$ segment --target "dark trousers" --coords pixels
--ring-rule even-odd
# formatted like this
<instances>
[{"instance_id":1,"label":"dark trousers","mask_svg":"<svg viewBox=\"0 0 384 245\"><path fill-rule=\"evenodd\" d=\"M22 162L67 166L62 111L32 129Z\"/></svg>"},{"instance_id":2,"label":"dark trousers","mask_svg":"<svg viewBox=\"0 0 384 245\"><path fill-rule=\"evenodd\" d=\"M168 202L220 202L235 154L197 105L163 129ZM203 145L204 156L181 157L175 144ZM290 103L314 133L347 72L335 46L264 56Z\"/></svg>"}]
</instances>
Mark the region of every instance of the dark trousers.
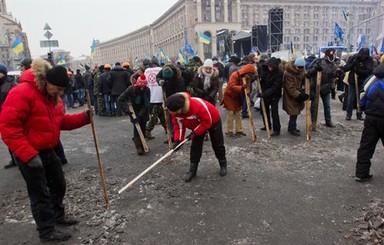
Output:
<instances>
[{"instance_id":1,"label":"dark trousers","mask_svg":"<svg viewBox=\"0 0 384 245\"><path fill-rule=\"evenodd\" d=\"M266 113L269 127L273 129L274 132L280 132L281 128L280 120L279 117L278 106L280 98L273 98L269 100L264 100L265 102ZM262 116L263 115L263 111L261 106L260 108L260 112ZM272 114L272 126L271 123L271 112ZM264 126L266 125L265 122L264 122ZM264 121L264 117L263 116L263 121Z\"/></svg>"},{"instance_id":2,"label":"dark trousers","mask_svg":"<svg viewBox=\"0 0 384 245\"><path fill-rule=\"evenodd\" d=\"M290 116L288 124L288 131L292 131L297 129L297 117L299 116L295 115L290 115Z\"/></svg>"},{"instance_id":3,"label":"dark trousers","mask_svg":"<svg viewBox=\"0 0 384 245\"><path fill-rule=\"evenodd\" d=\"M355 86L357 86L353 83L350 83L348 87L348 96L346 112L347 110L347 116L350 117L352 116L353 109L356 108L357 104L356 99L356 91ZM360 83L358 86L359 92L358 90L360 96L360 90L361 92L363 88L363 84ZM357 112L356 111L356 115L359 116ZM361 116L361 111L360 114Z\"/></svg>"},{"instance_id":4,"label":"dark trousers","mask_svg":"<svg viewBox=\"0 0 384 245\"><path fill-rule=\"evenodd\" d=\"M56 218L62 217L64 214L64 209L63 200L66 190L66 183L60 160L57 157L53 149L52 150L42 151L39 154L43 163L44 168L31 168L25 163L16 158L21 172L26 184L32 212L40 237L54 230Z\"/></svg>"},{"instance_id":5,"label":"dark trousers","mask_svg":"<svg viewBox=\"0 0 384 245\"><path fill-rule=\"evenodd\" d=\"M208 130L207 133L209 133L210 138L212 147L214 151L216 157L219 161L222 160L226 159L226 155L224 143L224 139L222 129L222 124L220 119L219 121ZM205 134L200 136L196 136L192 141L191 147L190 150L190 162L193 163L199 163L202 155L203 141L204 143Z\"/></svg>"},{"instance_id":6,"label":"dark trousers","mask_svg":"<svg viewBox=\"0 0 384 245\"><path fill-rule=\"evenodd\" d=\"M382 119L380 120L367 116L364 122L364 128L362 134L359 148L357 152L356 174L355 172L356 177L365 177L369 175L371 163L371 159L373 156L378 140L381 139L382 144L384 145L384 120Z\"/></svg>"},{"instance_id":7,"label":"dark trousers","mask_svg":"<svg viewBox=\"0 0 384 245\"><path fill-rule=\"evenodd\" d=\"M62 164L63 163L64 164L68 162L66 157L65 154L63 146L61 142L61 141L60 139L58 144L54 149L56 154L60 160Z\"/></svg>"}]
</instances>

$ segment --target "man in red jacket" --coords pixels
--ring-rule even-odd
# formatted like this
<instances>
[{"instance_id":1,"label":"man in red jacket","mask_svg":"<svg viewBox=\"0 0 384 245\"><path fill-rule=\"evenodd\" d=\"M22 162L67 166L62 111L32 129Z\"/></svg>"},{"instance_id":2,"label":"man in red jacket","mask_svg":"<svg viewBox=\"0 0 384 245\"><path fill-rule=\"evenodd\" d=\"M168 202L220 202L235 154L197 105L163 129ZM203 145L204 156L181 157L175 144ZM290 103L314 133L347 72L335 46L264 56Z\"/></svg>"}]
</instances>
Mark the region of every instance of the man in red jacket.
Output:
<instances>
[{"instance_id":1,"label":"man in red jacket","mask_svg":"<svg viewBox=\"0 0 384 245\"><path fill-rule=\"evenodd\" d=\"M192 142L190 152L190 169L185 178L185 182L190 182L196 175L199 162L200 162L205 133L208 132L210 137L213 149L216 157L219 161L220 167L220 176L225 176L227 173L227 163L220 114L217 108L209 102L199 98L191 97L188 93L180 92L166 98L166 106L172 117L172 121L174 128L174 151L178 150L178 146L185 137L185 132L187 128L193 131L186 137L193 141Z\"/></svg>"},{"instance_id":2,"label":"man in red jacket","mask_svg":"<svg viewBox=\"0 0 384 245\"><path fill-rule=\"evenodd\" d=\"M65 116L63 100L60 100L65 88L69 85L67 70L61 66L52 67L46 60L36 59L32 64L32 68L22 73L19 84L10 91L3 105L0 117L0 132L4 142L10 149L16 158L20 170L26 182L32 213L35 220L41 241L64 241L69 239L70 235L55 229L55 224L72 225L77 223L76 219L65 216L63 201L66 189L66 184L60 160L55 153L54 148L59 142L60 130L70 130L78 128L90 123L89 116L89 111Z\"/></svg>"}]
</instances>

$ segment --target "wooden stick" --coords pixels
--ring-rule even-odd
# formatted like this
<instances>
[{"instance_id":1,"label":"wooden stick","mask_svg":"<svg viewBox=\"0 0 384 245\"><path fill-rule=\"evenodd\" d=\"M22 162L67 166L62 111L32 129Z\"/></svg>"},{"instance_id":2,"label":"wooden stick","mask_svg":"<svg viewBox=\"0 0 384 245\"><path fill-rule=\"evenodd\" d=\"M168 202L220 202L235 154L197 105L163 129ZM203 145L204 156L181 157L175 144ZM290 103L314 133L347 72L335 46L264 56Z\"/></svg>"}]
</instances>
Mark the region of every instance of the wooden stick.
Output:
<instances>
[{"instance_id":1,"label":"wooden stick","mask_svg":"<svg viewBox=\"0 0 384 245\"><path fill-rule=\"evenodd\" d=\"M314 111L313 119L312 130L315 131L317 130L317 125L318 111L319 103L320 91L321 83L322 73L318 71L317 74L317 78L316 82L314 104L314 108L313 113Z\"/></svg>"},{"instance_id":2,"label":"wooden stick","mask_svg":"<svg viewBox=\"0 0 384 245\"><path fill-rule=\"evenodd\" d=\"M94 121L94 118L93 109L91 105L89 90L86 90L87 104L89 112L90 121L91 123L94 142L97 156L99 172L100 175L103 192L103 196L105 201L107 211L110 207L110 205L107 193L107 190L105 177L104 170L99 149L98 138L97 139L96 129Z\"/></svg>"},{"instance_id":3,"label":"wooden stick","mask_svg":"<svg viewBox=\"0 0 384 245\"><path fill-rule=\"evenodd\" d=\"M254 127L253 117L252 106L251 108L250 98L248 94L248 88L246 88L244 92L246 97L247 111L248 109L249 119L249 125L251 132L251 136L252 142L255 142L256 140L255 125ZM245 76L242 80L243 81L243 85L247 85Z\"/></svg>"},{"instance_id":4,"label":"wooden stick","mask_svg":"<svg viewBox=\"0 0 384 245\"><path fill-rule=\"evenodd\" d=\"M137 121L134 125L139 135L141 142L143 146L144 152L148 153L149 152L149 148L145 140L145 138L142 131L139 123ZM131 113L132 118L135 119L137 118L133 108L131 104L129 106L129 110Z\"/></svg>"},{"instance_id":5,"label":"wooden stick","mask_svg":"<svg viewBox=\"0 0 384 245\"><path fill-rule=\"evenodd\" d=\"M311 110L310 112L311 103L310 105L311 101L310 100L306 100L305 102L306 116L306 137L307 141L310 141L311 137L311 126L312 128L311 121ZM310 94L310 78L306 78L305 81L305 94Z\"/></svg>"},{"instance_id":6,"label":"wooden stick","mask_svg":"<svg viewBox=\"0 0 384 245\"><path fill-rule=\"evenodd\" d=\"M118 191L119 195L120 194L130 187L139 179L143 176L158 164L166 158L170 156L175 150L180 147L187 141L188 141L188 138L187 138L174 148L176 149L173 149L172 149L169 151L159 159L146 169L131 181L125 186Z\"/></svg>"},{"instance_id":7,"label":"wooden stick","mask_svg":"<svg viewBox=\"0 0 384 245\"><path fill-rule=\"evenodd\" d=\"M355 74L355 90L356 98L357 108L356 106L357 110L357 114L360 114L361 113L360 104L359 88L358 83L358 76L359 75Z\"/></svg>"},{"instance_id":8,"label":"wooden stick","mask_svg":"<svg viewBox=\"0 0 384 245\"><path fill-rule=\"evenodd\" d=\"M266 129L267 137L269 140L271 139L270 128L266 111L266 108L264 98L261 98L262 115L263 115L265 125ZM258 76L257 80L257 84L259 92L260 93L262 93L262 90L260 80Z\"/></svg>"},{"instance_id":9,"label":"wooden stick","mask_svg":"<svg viewBox=\"0 0 384 245\"><path fill-rule=\"evenodd\" d=\"M168 119L170 116L168 110L166 110L166 95L164 91L163 92L163 106L162 104L163 108L165 117L166 125L166 129L168 144L169 149L173 148L172 147L172 140L170 131L169 126Z\"/></svg>"}]
</instances>

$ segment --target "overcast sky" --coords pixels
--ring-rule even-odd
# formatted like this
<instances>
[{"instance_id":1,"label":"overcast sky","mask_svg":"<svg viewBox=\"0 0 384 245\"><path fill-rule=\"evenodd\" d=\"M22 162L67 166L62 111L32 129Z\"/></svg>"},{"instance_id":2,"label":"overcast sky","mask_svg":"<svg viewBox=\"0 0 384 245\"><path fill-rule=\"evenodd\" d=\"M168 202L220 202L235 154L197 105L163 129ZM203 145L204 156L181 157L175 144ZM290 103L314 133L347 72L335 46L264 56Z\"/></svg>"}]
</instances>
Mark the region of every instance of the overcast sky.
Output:
<instances>
[{"instance_id":1,"label":"overcast sky","mask_svg":"<svg viewBox=\"0 0 384 245\"><path fill-rule=\"evenodd\" d=\"M43 30L46 22L53 29L49 32L53 34L51 40L58 40L60 49L70 51L72 56L77 57L83 54L90 55L90 48L93 38L98 39L102 42L118 37L150 24L168 10L178 0L68 0L6 0L8 12L11 12L14 18L21 22L23 30L27 35L31 53L33 58L48 53L48 48L40 48L40 40L47 40L44 35L45 31Z\"/></svg>"}]
</instances>

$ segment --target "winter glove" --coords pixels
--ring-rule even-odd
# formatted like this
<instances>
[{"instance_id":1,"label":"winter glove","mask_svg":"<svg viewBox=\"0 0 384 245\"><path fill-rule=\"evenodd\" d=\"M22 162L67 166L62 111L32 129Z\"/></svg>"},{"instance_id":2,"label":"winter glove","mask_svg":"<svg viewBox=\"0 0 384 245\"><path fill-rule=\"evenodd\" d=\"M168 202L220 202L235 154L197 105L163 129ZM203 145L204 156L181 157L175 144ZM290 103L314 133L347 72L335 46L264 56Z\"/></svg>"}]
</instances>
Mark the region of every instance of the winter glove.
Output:
<instances>
[{"instance_id":1,"label":"winter glove","mask_svg":"<svg viewBox=\"0 0 384 245\"><path fill-rule=\"evenodd\" d=\"M334 101L336 98L336 93L335 89L331 89L331 97Z\"/></svg>"},{"instance_id":2,"label":"winter glove","mask_svg":"<svg viewBox=\"0 0 384 245\"><path fill-rule=\"evenodd\" d=\"M319 72L323 71L323 68L319 65L317 69L318 73Z\"/></svg>"},{"instance_id":3,"label":"winter glove","mask_svg":"<svg viewBox=\"0 0 384 245\"><path fill-rule=\"evenodd\" d=\"M298 98L298 99L300 102L308 100L310 98L308 94L302 93L301 93Z\"/></svg>"},{"instance_id":4,"label":"winter glove","mask_svg":"<svg viewBox=\"0 0 384 245\"><path fill-rule=\"evenodd\" d=\"M178 151L181 147L182 146L178 147L177 146L182 142L180 141L175 141L173 144L173 149L174 151Z\"/></svg>"},{"instance_id":5,"label":"winter glove","mask_svg":"<svg viewBox=\"0 0 384 245\"><path fill-rule=\"evenodd\" d=\"M85 112L85 116L87 120L90 120L91 116L91 111L90 110L86 110Z\"/></svg>"},{"instance_id":6,"label":"winter glove","mask_svg":"<svg viewBox=\"0 0 384 245\"><path fill-rule=\"evenodd\" d=\"M311 78L311 75L309 73L305 73L305 77L307 78Z\"/></svg>"},{"instance_id":7,"label":"winter glove","mask_svg":"<svg viewBox=\"0 0 384 245\"><path fill-rule=\"evenodd\" d=\"M43 168L42 160L41 159L39 155L37 155L34 157L27 163L29 167L34 168Z\"/></svg>"},{"instance_id":8,"label":"winter glove","mask_svg":"<svg viewBox=\"0 0 384 245\"><path fill-rule=\"evenodd\" d=\"M139 122L137 117L135 118L132 117L132 114L128 115L130 116L130 120L132 124L140 123Z\"/></svg>"},{"instance_id":9,"label":"winter glove","mask_svg":"<svg viewBox=\"0 0 384 245\"><path fill-rule=\"evenodd\" d=\"M247 89L247 85L245 84L243 84L242 87L243 90Z\"/></svg>"},{"instance_id":10,"label":"winter glove","mask_svg":"<svg viewBox=\"0 0 384 245\"><path fill-rule=\"evenodd\" d=\"M258 93L257 92L256 97L261 98L263 98L264 94L263 96L263 93Z\"/></svg>"},{"instance_id":11,"label":"winter glove","mask_svg":"<svg viewBox=\"0 0 384 245\"><path fill-rule=\"evenodd\" d=\"M188 140L193 140L196 136L195 132L193 131L187 136Z\"/></svg>"}]
</instances>

